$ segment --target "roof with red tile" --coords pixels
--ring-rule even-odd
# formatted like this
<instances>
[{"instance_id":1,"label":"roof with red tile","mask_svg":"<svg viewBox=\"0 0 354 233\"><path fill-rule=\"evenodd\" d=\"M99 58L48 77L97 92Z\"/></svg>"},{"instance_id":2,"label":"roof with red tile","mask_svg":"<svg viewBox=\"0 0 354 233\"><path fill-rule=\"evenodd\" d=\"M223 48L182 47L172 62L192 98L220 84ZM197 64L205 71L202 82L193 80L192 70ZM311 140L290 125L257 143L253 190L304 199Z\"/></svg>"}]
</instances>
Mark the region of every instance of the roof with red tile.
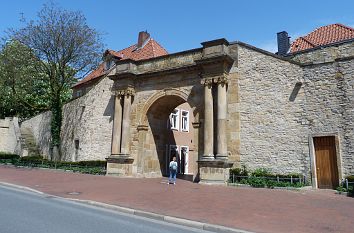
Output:
<instances>
[{"instance_id":1,"label":"roof with red tile","mask_svg":"<svg viewBox=\"0 0 354 233\"><path fill-rule=\"evenodd\" d=\"M106 51L106 53L110 54L116 57L120 60L131 59L136 61L148 59L165 55L169 54L168 53L158 42L151 38L148 39L148 40L142 48L137 48L137 44L135 44L124 49L119 51L109 50ZM74 85L73 88L76 88L81 85L90 81L95 80L101 77L106 73L104 67L104 63L101 63L97 69L93 71L83 79Z\"/></svg>"},{"instance_id":2,"label":"roof with red tile","mask_svg":"<svg viewBox=\"0 0 354 233\"><path fill-rule=\"evenodd\" d=\"M323 26L317 29L305 36L297 38L291 45L290 52L296 52L321 46L350 39L354 39L354 28L337 23L332 25Z\"/></svg>"}]
</instances>

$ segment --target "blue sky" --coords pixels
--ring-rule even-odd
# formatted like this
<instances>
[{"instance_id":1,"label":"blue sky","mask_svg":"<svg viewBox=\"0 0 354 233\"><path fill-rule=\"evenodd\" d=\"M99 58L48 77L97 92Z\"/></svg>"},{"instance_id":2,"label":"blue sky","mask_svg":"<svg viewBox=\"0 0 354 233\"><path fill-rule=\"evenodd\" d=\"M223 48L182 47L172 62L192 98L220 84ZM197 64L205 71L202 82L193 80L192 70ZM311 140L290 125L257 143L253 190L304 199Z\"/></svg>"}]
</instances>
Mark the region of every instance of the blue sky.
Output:
<instances>
[{"instance_id":1,"label":"blue sky","mask_svg":"<svg viewBox=\"0 0 354 233\"><path fill-rule=\"evenodd\" d=\"M103 33L103 40L107 48L118 50L135 43L139 31L146 30L163 46L171 53L199 47L201 42L221 38L225 38L230 41L239 40L264 49L272 51L276 51L276 32L286 30L293 39L312 31L317 27L338 22L354 27L354 1L326 1L305 1L301 0L293 1L277 0L261 1L249 0L251 1L221 0L216 1L206 0L177 0L173 1L161 0L136 1L132 0L127 1L107 0L103 1L85 0L57 0L56 2L63 8L82 11L86 17L89 25ZM13 0L11 1L3 1L0 10L0 36L4 36L4 30L10 27L17 28L24 24L20 22L21 12L26 19L33 19L46 1L38 0L25 1Z\"/></svg>"}]
</instances>

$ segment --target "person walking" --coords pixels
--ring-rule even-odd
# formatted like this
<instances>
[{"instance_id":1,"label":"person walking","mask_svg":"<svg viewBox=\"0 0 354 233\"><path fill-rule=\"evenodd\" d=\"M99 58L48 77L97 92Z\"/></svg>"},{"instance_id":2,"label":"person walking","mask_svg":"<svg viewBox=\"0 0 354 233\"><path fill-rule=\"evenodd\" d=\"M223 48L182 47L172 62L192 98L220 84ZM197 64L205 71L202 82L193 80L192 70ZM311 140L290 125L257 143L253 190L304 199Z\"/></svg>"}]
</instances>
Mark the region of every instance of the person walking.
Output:
<instances>
[{"instance_id":1,"label":"person walking","mask_svg":"<svg viewBox=\"0 0 354 233\"><path fill-rule=\"evenodd\" d=\"M178 166L176 161L176 157L174 156L172 161L170 162L169 167L169 177L168 184L173 183L175 186L176 182L176 178Z\"/></svg>"}]
</instances>

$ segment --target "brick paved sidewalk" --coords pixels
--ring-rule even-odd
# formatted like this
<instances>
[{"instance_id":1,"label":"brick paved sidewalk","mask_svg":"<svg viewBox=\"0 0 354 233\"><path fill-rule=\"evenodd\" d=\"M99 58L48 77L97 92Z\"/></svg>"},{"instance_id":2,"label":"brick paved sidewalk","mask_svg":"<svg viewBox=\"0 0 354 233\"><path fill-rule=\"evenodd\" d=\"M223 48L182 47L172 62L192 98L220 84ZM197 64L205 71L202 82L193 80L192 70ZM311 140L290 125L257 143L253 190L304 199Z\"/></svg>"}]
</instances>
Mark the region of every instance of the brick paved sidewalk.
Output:
<instances>
[{"instance_id":1,"label":"brick paved sidewalk","mask_svg":"<svg viewBox=\"0 0 354 233\"><path fill-rule=\"evenodd\" d=\"M25 186L53 195L95 201L171 216L257 232L322 232L354 232L354 198L337 195L332 190L308 190L296 191L263 189L241 188L203 185L181 180L177 180L177 185L166 185L166 178L145 179L121 178L87 175L60 171L22 168L16 168L5 166L0 166L0 181ZM79 192L79 195L70 195L71 192Z\"/></svg>"}]
</instances>

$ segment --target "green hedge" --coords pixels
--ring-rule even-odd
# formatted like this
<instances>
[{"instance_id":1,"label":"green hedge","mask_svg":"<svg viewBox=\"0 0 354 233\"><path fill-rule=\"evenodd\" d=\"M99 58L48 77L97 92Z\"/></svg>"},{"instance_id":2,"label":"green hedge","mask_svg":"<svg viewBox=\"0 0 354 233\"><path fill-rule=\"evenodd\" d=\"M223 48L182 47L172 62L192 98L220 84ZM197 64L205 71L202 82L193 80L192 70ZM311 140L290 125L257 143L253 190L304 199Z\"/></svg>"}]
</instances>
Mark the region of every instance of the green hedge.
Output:
<instances>
[{"instance_id":1,"label":"green hedge","mask_svg":"<svg viewBox=\"0 0 354 233\"><path fill-rule=\"evenodd\" d=\"M0 152L0 160L7 159L19 159L20 157L19 155L5 152Z\"/></svg>"},{"instance_id":2,"label":"green hedge","mask_svg":"<svg viewBox=\"0 0 354 233\"><path fill-rule=\"evenodd\" d=\"M285 181L279 181L279 182L274 180L268 179L264 177L259 177L251 176L251 177L243 179L239 182L242 184L246 184L249 185L253 187L260 188L265 188L284 187L294 187L299 188L304 186L304 184L299 182L293 182L293 183Z\"/></svg>"},{"instance_id":3,"label":"green hedge","mask_svg":"<svg viewBox=\"0 0 354 233\"><path fill-rule=\"evenodd\" d=\"M248 171L244 165L242 168L234 168L230 169L230 176L229 181L232 183L238 183L245 184L249 185L253 187L266 187L270 188L279 187L303 187L304 185L303 180L300 183L300 179L303 179L303 174L292 173L290 174L273 174L269 169L263 168L259 168L251 172ZM252 174L249 176L248 174ZM292 182L291 180L292 177Z\"/></svg>"},{"instance_id":4,"label":"green hedge","mask_svg":"<svg viewBox=\"0 0 354 233\"><path fill-rule=\"evenodd\" d=\"M61 169L66 170L70 170L76 172L91 174L96 174L103 175L106 173L105 169L106 165L106 161L94 160L96 161L81 161L77 162L57 161L50 161L39 156L28 156L24 157L14 156L15 155L10 156L8 155L0 157L0 163L11 163L16 166L42 167L47 168Z\"/></svg>"}]
</instances>

